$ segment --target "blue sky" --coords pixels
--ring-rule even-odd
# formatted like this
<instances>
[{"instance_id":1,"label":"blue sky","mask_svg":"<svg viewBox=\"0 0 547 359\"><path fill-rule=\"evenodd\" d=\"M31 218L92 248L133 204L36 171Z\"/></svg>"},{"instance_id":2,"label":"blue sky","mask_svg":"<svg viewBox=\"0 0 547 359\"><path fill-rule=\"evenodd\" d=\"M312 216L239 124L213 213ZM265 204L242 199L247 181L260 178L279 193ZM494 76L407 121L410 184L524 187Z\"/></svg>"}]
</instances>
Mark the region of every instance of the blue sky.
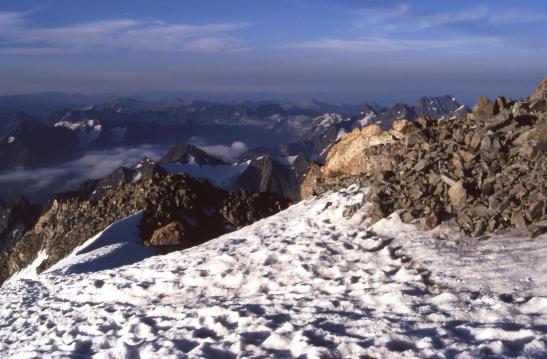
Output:
<instances>
[{"instance_id":1,"label":"blue sky","mask_svg":"<svg viewBox=\"0 0 547 359\"><path fill-rule=\"evenodd\" d=\"M0 93L18 93L44 91L133 94L139 93L170 92L238 98L298 98L315 97L326 100L375 101L387 104L397 101L411 101L422 95L454 94L467 103L482 95L525 96L547 73L547 1L448 1L268 0L109 0L64 0L46 1L24 0L0 0Z\"/></svg>"}]
</instances>

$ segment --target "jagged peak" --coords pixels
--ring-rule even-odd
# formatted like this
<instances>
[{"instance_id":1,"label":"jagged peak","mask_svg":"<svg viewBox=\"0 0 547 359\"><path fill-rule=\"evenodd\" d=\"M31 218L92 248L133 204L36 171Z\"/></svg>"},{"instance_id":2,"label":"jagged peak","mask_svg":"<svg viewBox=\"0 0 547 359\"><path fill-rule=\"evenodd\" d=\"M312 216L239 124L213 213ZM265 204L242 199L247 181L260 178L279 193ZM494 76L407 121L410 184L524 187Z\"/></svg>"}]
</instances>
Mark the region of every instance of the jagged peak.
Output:
<instances>
[{"instance_id":1,"label":"jagged peak","mask_svg":"<svg viewBox=\"0 0 547 359\"><path fill-rule=\"evenodd\" d=\"M169 163L178 162L183 164L194 163L201 165L219 165L226 164L225 162L209 154L203 150L193 145L189 144L179 144L170 148L168 151L159 162L162 163Z\"/></svg>"}]
</instances>

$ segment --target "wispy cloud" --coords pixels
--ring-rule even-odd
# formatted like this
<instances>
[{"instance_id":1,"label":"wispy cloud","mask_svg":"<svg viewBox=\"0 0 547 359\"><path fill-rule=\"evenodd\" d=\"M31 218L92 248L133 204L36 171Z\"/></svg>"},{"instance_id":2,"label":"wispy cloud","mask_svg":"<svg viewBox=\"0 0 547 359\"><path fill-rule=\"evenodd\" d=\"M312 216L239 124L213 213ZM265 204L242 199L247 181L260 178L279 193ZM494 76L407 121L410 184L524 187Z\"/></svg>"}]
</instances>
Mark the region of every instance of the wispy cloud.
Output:
<instances>
[{"instance_id":1,"label":"wispy cloud","mask_svg":"<svg viewBox=\"0 0 547 359\"><path fill-rule=\"evenodd\" d=\"M409 16L408 19L417 29L426 29L444 25L487 20L489 16L489 11L485 6L480 7L451 12L442 12L419 16Z\"/></svg>"},{"instance_id":2,"label":"wispy cloud","mask_svg":"<svg viewBox=\"0 0 547 359\"><path fill-rule=\"evenodd\" d=\"M159 21L128 19L117 19L82 23L59 27L32 27L27 13L0 13L0 53L7 54L23 54L66 53L113 50L119 49L134 51L212 53L241 51L246 49L245 42L233 33L251 25L247 23L222 23L198 25L178 24L171 24Z\"/></svg>"},{"instance_id":3,"label":"wispy cloud","mask_svg":"<svg viewBox=\"0 0 547 359\"><path fill-rule=\"evenodd\" d=\"M304 42L287 45L286 47L316 49L345 51L374 53L375 52L415 51L442 49L459 49L464 46L469 48L470 46L502 44L503 40L496 37L462 38L457 38L442 40L413 40L382 37L360 37L355 39L325 38L315 41Z\"/></svg>"},{"instance_id":4,"label":"wispy cloud","mask_svg":"<svg viewBox=\"0 0 547 359\"><path fill-rule=\"evenodd\" d=\"M465 8L449 12L425 12L406 4L399 4L394 6L374 7L368 7L357 9L352 9L349 16L351 29L347 31L354 36L343 37L327 36L318 39L286 44L278 47L293 49L312 49L374 53L376 52L414 51L442 49L457 52L483 51L488 47L494 47L511 43L524 47L528 44L544 44L544 40L539 40L518 38L501 31L495 31L495 28L503 24L547 21L547 14L533 13L527 10L511 9L492 9L486 6L479 6L471 8ZM492 28L487 31L475 33L469 30L467 24L477 23L486 28Z\"/></svg>"},{"instance_id":5,"label":"wispy cloud","mask_svg":"<svg viewBox=\"0 0 547 359\"><path fill-rule=\"evenodd\" d=\"M388 7L376 7L360 9L351 11L352 23L355 27L364 28L371 32L375 32L386 29L394 30L415 31L448 25L462 23L482 22L485 25L499 25L511 23L527 23L547 21L547 13L539 13L517 8L506 9L493 9L487 6L478 6L470 8L465 8L447 12L423 12L419 11L414 7L404 4Z\"/></svg>"}]
</instances>

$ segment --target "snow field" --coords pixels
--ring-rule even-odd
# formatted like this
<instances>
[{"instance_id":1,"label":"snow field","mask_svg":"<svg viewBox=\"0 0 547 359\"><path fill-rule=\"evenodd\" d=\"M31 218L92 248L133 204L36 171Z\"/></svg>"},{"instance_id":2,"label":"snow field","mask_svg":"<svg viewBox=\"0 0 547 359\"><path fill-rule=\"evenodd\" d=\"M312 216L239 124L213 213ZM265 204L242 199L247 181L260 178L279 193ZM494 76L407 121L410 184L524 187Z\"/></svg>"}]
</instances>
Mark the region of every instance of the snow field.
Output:
<instances>
[{"instance_id":1,"label":"snow field","mask_svg":"<svg viewBox=\"0 0 547 359\"><path fill-rule=\"evenodd\" d=\"M443 233L419 233L414 226L402 224L396 214L368 228L362 220L363 211L359 210L350 219L344 216L348 209L361 203L364 193L354 186L345 190L301 202L278 214L199 246L163 256L150 257L128 265L115 267L115 262L101 260L105 254L123 256L137 250L134 244L122 250L124 233L131 232L134 215L109 227L110 241L100 234L101 244L91 241L43 275L7 283L0 292L0 357L180 358L293 357L311 358L402 357L472 358L489 354L504 356L541 357L546 352L547 302L540 286L545 272L521 270L530 280L520 289L525 297L507 301L505 282L511 285L521 277L507 274L526 261L489 247L478 248L490 258L463 256L461 260L438 239ZM547 237L534 239L534 259L546 258ZM480 278L481 274L496 277L496 285L466 283L466 277ZM483 272L495 269L492 263L504 259L505 275L493 275ZM523 249L523 239L505 242L507 252L513 243ZM453 271L462 271L458 281L453 275Z\"/></svg>"}]
</instances>

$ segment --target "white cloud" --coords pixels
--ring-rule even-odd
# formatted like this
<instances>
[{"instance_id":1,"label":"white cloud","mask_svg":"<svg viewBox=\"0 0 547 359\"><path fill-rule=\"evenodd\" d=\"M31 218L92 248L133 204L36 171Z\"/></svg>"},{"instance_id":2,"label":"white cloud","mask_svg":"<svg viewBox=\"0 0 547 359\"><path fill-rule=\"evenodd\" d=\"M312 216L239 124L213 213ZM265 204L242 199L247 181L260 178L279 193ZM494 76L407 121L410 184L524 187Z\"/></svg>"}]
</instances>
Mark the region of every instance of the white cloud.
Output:
<instances>
[{"instance_id":1,"label":"white cloud","mask_svg":"<svg viewBox=\"0 0 547 359\"><path fill-rule=\"evenodd\" d=\"M234 141L230 146L224 145L208 145L206 139L201 137L194 136L190 138L189 143L201 149L209 154L213 156L221 159L227 162L232 162L237 160L244 154L248 151L248 146L244 143L240 141Z\"/></svg>"},{"instance_id":2,"label":"white cloud","mask_svg":"<svg viewBox=\"0 0 547 359\"><path fill-rule=\"evenodd\" d=\"M243 154L247 152L248 146L244 143L239 141L235 141L229 146L222 145L206 146L202 146L201 149L211 155L215 157L220 158L225 161L230 162L234 161L240 158Z\"/></svg>"},{"instance_id":3,"label":"white cloud","mask_svg":"<svg viewBox=\"0 0 547 359\"><path fill-rule=\"evenodd\" d=\"M543 21L547 21L547 13L538 13L528 10L513 8L506 9L492 8L485 6L479 6L471 8L466 8L448 12L437 12L423 13L408 5L401 4L391 7L375 7L356 10L352 11L351 15L353 19L352 23L355 27L365 29L370 33L385 33L393 31L416 31L453 24L472 22L481 22L486 25L497 25L511 23L527 23Z\"/></svg>"},{"instance_id":4,"label":"white cloud","mask_svg":"<svg viewBox=\"0 0 547 359\"><path fill-rule=\"evenodd\" d=\"M0 53L8 54L43 53L100 51L120 49L135 51L211 53L240 51L245 49L245 42L233 33L250 25L246 23L224 23L197 25L177 24L170 24L160 21L146 21L131 19L119 19L82 23L60 27L34 27L30 25L26 14L20 13L0 13Z\"/></svg>"}]
</instances>

